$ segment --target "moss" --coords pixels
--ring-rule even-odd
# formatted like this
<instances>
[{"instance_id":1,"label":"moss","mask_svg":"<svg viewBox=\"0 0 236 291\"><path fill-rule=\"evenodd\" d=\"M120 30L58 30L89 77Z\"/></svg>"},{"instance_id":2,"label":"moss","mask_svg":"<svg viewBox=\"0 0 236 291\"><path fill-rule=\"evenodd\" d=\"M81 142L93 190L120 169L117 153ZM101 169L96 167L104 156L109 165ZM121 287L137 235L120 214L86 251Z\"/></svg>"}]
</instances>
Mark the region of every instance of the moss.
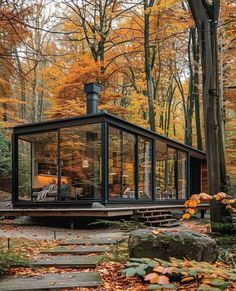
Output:
<instances>
[{"instance_id":1,"label":"moss","mask_svg":"<svg viewBox=\"0 0 236 291\"><path fill-rule=\"evenodd\" d=\"M236 233L235 225L230 222L222 222L224 223L216 222L212 222L211 224L211 228L213 233L226 234L232 234Z\"/></svg>"}]
</instances>

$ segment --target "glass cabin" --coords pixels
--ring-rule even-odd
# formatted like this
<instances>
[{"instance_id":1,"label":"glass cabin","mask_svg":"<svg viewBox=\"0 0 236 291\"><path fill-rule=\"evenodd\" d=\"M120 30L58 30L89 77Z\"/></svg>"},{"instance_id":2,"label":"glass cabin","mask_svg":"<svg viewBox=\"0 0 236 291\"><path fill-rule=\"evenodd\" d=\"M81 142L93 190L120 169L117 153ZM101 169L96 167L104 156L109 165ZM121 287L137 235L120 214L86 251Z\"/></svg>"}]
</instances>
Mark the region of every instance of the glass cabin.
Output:
<instances>
[{"instance_id":1,"label":"glass cabin","mask_svg":"<svg viewBox=\"0 0 236 291\"><path fill-rule=\"evenodd\" d=\"M87 98L88 114L84 116L17 126L13 130L13 207L60 207L64 206L75 207L79 205L90 205L94 202L99 202L105 205L118 204L134 204L183 203L190 194L205 191L207 182L205 172L206 158L204 153L195 149L133 124L105 112L96 113L96 103L94 113L90 112L96 100L96 92L92 92Z\"/></svg>"}]
</instances>

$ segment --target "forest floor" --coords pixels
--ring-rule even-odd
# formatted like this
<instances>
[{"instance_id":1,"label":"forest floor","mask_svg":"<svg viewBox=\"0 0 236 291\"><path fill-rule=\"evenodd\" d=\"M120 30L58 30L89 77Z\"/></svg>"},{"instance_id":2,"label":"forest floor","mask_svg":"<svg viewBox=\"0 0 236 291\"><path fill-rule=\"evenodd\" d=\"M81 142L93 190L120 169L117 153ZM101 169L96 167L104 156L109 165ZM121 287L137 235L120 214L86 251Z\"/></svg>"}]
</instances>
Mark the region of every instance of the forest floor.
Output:
<instances>
[{"instance_id":1,"label":"forest floor","mask_svg":"<svg viewBox=\"0 0 236 291\"><path fill-rule=\"evenodd\" d=\"M37 220L26 217L21 217L14 219L0 219L0 254L9 251L13 254L20 255L25 259L34 260L40 256L40 251L58 245L63 240L68 239L93 237L94 238L115 238L128 235L124 231L118 228L101 226L87 226L83 224L73 230L69 229L69 224L65 223L59 224L52 221L41 220ZM104 261L97 266L95 270L99 273L103 281L103 285L94 289L82 288L75 288L69 290L85 291L89 290L106 291L142 291L147 290L148 285L143 283L140 279L136 277L126 278L122 272L128 259L128 254L127 243L121 244L118 254L114 249L110 254L106 254ZM83 272L93 271L90 269L62 269L54 267L35 269L31 267L9 267L6 274L20 277L38 275L48 273ZM219 260L217 264L224 266L230 266L236 268L236 237L232 242L232 238L220 238L221 250ZM210 230L209 219L193 219L182 221L180 226L173 229L182 229L194 231L204 234L208 234ZM179 285L177 290L197 290L196 285L190 283L183 286ZM1 202L9 203L9 198L6 194ZM224 290L236 290L235 286Z\"/></svg>"}]
</instances>

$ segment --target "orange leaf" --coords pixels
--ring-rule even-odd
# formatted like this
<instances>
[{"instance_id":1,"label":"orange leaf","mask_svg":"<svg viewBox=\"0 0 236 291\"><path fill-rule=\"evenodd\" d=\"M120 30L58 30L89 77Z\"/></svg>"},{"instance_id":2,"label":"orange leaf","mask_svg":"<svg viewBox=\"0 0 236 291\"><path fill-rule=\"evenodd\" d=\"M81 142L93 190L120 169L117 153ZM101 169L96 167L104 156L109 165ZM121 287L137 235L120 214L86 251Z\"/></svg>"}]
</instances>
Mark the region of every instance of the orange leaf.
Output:
<instances>
[{"instance_id":1,"label":"orange leaf","mask_svg":"<svg viewBox=\"0 0 236 291\"><path fill-rule=\"evenodd\" d=\"M190 218L190 214L188 213L184 213L186 214L183 214L182 218L185 219L189 219Z\"/></svg>"},{"instance_id":2,"label":"orange leaf","mask_svg":"<svg viewBox=\"0 0 236 291\"><path fill-rule=\"evenodd\" d=\"M144 280L146 281L150 281L150 283L154 284L152 283L157 283L159 279L159 278L158 274L153 272L154 273L151 273L145 276Z\"/></svg>"}]
</instances>

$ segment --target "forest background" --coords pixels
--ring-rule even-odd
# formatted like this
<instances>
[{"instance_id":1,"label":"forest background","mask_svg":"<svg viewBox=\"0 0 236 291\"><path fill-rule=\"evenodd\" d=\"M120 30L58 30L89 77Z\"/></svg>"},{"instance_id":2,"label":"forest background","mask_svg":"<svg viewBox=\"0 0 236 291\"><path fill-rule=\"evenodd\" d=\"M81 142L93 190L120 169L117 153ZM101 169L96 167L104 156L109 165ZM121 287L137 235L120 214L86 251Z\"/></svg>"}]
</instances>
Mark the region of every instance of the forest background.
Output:
<instances>
[{"instance_id":1,"label":"forest background","mask_svg":"<svg viewBox=\"0 0 236 291\"><path fill-rule=\"evenodd\" d=\"M40 0L36 1L22 0L0 1L0 178L11 177L11 127L18 124L85 114L85 97L83 91L83 83L95 81L102 85L102 91L99 102L99 108L104 109L125 119L201 150L205 150L202 92L202 78L200 49L201 43L187 1L171 0L126 0L66 0L56 1ZM223 108L221 115L224 130L227 176L230 194L236 193L236 52L236 5L234 0L222 0L218 25L218 40L219 98Z\"/></svg>"}]
</instances>

